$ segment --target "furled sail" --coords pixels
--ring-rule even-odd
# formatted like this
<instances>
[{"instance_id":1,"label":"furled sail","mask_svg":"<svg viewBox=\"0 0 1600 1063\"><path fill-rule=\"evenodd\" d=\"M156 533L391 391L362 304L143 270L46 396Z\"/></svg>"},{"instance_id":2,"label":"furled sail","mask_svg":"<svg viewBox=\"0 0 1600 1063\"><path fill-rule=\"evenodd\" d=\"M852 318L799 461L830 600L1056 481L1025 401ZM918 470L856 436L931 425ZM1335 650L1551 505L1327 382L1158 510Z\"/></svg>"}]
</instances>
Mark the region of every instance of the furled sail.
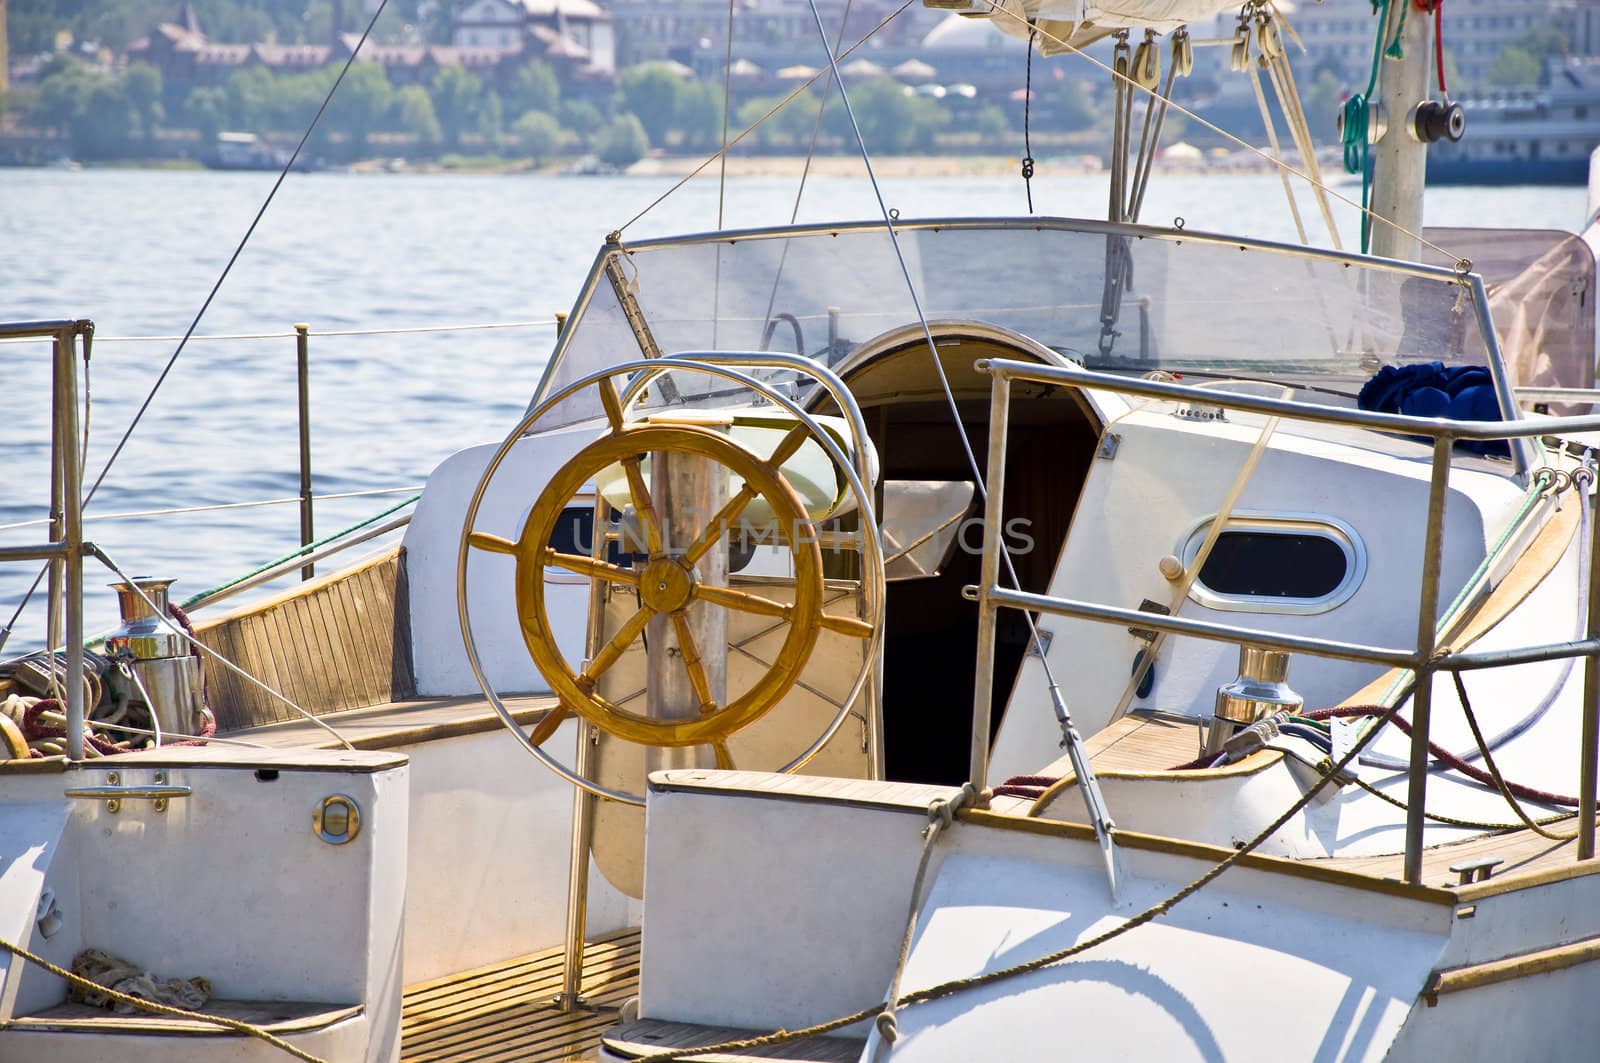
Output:
<instances>
[{"instance_id":1,"label":"furled sail","mask_svg":"<svg viewBox=\"0 0 1600 1063\"><path fill-rule=\"evenodd\" d=\"M1082 47L1121 29L1151 29L1164 33L1191 23L1209 20L1219 14L1238 10L1238 0L923 0L927 7L952 11L971 17L988 17L1000 31L1025 39L1033 28L1039 29L1038 46L1045 55Z\"/></svg>"}]
</instances>

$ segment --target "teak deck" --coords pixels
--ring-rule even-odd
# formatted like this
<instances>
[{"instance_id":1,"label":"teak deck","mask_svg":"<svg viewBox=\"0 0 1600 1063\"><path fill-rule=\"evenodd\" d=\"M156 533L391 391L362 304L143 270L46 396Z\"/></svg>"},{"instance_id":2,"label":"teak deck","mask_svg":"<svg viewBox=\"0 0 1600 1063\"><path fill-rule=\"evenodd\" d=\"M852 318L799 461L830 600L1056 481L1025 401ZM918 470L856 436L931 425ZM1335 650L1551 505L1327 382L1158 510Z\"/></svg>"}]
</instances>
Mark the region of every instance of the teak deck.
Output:
<instances>
[{"instance_id":1,"label":"teak deck","mask_svg":"<svg viewBox=\"0 0 1600 1063\"><path fill-rule=\"evenodd\" d=\"M1464 900L1556 878L1575 876L1600 871L1600 861L1577 862L1573 841L1553 841L1523 827L1430 847L1423 851L1422 884L1455 889ZM1197 721L1160 714L1130 713L1086 741L1093 765L1099 773L1158 774L1193 758L1199 747L1201 726ZM1309 863L1398 882L1403 878L1403 853L1370 856L1322 858ZM1449 867L1484 857L1501 858L1490 879L1463 887ZM1550 825L1553 833L1570 833L1576 828L1576 820ZM1063 757L1046 774L1058 771L1071 778L1070 763ZM1513 820L1513 813L1506 807L1503 818ZM1538 808L1528 808L1531 815L1543 814ZM1254 756L1240 765L1252 763Z\"/></svg>"},{"instance_id":2,"label":"teak deck","mask_svg":"<svg viewBox=\"0 0 1600 1063\"><path fill-rule=\"evenodd\" d=\"M551 1002L561 988L563 948L555 948L407 988L403 1000L401 1063L550 1063L595 1059L601 1032L618 1023L618 1008L639 989L639 930L631 929L588 942L584 955L583 995L591 1009L562 1014Z\"/></svg>"}]
</instances>

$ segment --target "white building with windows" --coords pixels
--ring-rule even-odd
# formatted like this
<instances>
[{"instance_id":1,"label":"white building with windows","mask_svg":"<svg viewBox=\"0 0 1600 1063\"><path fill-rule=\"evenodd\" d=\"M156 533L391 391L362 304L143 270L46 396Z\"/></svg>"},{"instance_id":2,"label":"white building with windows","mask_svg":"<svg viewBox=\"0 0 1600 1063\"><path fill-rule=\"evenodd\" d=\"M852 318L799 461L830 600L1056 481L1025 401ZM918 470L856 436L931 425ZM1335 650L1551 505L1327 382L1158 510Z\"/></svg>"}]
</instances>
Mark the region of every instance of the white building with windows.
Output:
<instances>
[{"instance_id":1,"label":"white building with windows","mask_svg":"<svg viewBox=\"0 0 1600 1063\"><path fill-rule=\"evenodd\" d=\"M1567 34L1573 58L1600 53L1600 4L1593 0L1448 0L1443 5L1442 39L1463 84L1450 86L1452 92L1483 92L1488 73L1503 50L1531 31L1553 28ZM1306 56L1296 65L1308 69L1324 66L1340 71L1345 80L1358 89L1366 83L1372 61L1377 22L1369 5L1358 3L1301 3L1288 17L1306 46ZM1410 17L1429 17L1412 8Z\"/></svg>"},{"instance_id":2,"label":"white building with windows","mask_svg":"<svg viewBox=\"0 0 1600 1063\"><path fill-rule=\"evenodd\" d=\"M616 70L616 43L611 15L592 0L464 0L456 5L451 24L452 42L455 46L503 49L529 48L534 55L556 54L567 59L586 59L591 73L609 76Z\"/></svg>"}]
</instances>

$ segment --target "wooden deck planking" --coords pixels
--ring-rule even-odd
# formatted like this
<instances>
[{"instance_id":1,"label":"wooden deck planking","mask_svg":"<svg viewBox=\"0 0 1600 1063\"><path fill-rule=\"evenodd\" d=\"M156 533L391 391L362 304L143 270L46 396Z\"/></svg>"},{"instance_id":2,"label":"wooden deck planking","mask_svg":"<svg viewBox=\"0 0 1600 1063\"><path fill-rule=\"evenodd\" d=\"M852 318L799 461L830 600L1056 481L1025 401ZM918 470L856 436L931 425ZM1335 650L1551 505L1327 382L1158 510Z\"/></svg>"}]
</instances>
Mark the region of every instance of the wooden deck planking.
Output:
<instances>
[{"instance_id":1,"label":"wooden deck planking","mask_svg":"<svg viewBox=\"0 0 1600 1063\"><path fill-rule=\"evenodd\" d=\"M595 1057L601 1032L617 1022L617 1008L637 991L639 971L639 930L630 929L589 942L585 948L583 992L593 1010L560 1013L550 1002L561 989L563 952L559 947L407 988L404 995L401 1063L543 1063Z\"/></svg>"},{"instance_id":2,"label":"wooden deck planking","mask_svg":"<svg viewBox=\"0 0 1600 1063\"><path fill-rule=\"evenodd\" d=\"M411 691L407 647L396 647L396 628L402 616L404 588L403 558L398 551L379 556L357 569L307 583L267 602L199 625L200 637L210 646L269 687L317 715L383 704ZM213 666L206 671L212 680L211 697L222 733L292 719L296 714L271 695Z\"/></svg>"},{"instance_id":3,"label":"wooden deck planking","mask_svg":"<svg viewBox=\"0 0 1600 1063\"><path fill-rule=\"evenodd\" d=\"M606 1048L627 1057L640 1058L673 1049L692 1049L761 1036L764 1031L758 1031L647 1019L641 1019L620 1026L605 1037ZM799 1063L856 1063L865 1048L865 1040L858 1038L817 1036L781 1045L732 1053L718 1053L694 1056L695 1063L742 1063L765 1060L787 1060Z\"/></svg>"},{"instance_id":4,"label":"wooden deck planking","mask_svg":"<svg viewBox=\"0 0 1600 1063\"><path fill-rule=\"evenodd\" d=\"M1422 881L1424 885L1451 887L1458 886L1458 875L1449 871L1449 866L1486 857L1500 857L1504 862L1494 868L1490 882L1514 874L1519 876L1577 864L1574 841L1553 841L1524 828L1431 847L1423 851ZM1336 857L1317 860L1318 864L1386 879L1401 880L1403 873L1403 853L1361 857ZM1571 832L1577 824L1575 820L1547 827L1555 833Z\"/></svg>"},{"instance_id":5,"label":"wooden deck planking","mask_svg":"<svg viewBox=\"0 0 1600 1063\"><path fill-rule=\"evenodd\" d=\"M1515 875L1519 877L1573 867L1577 861L1573 841L1553 841L1525 828L1476 837L1427 848L1423 854L1422 885L1457 888L1459 876L1448 869L1454 865L1485 857L1499 857L1504 862L1495 868L1489 882ZM1176 718L1130 714L1087 740L1093 763L1098 772L1159 772L1194 758L1201 729L1198 722ZM1404 853L1367 856L1319 858L1309 863L1397 882L1403 880ZM1070 763L1063 758L1044 774L1071 774ZM1576 824L1576 819L1549 827L1555 833L1571 832ZM1506 807L1503 818L1509 822L1515 815Z\"/></svg>"},{"instance_id":6,"label":"wooden deck planking","mask_svg":"<svg viewBox=\"0 0 1600 1063\"><path fill-rule=\"evenodd\" d=\"M321 713L318 717L360 749L387 749L432 740L498 731L504 724L484 697L460 696L443 698L424 698L393 702L337 713ZM274 748L337 748L341 744L320 726L296 716L290 719L230 732L228 738ZM504 703L515 719L525 727L533 723L556 704L551 695L505 696Z\"/></svg>"},{"instance_id":7,"label":"wooden deck planking","mask_svg":"<svg viewBox=\"0 0 1600 1063\"><path fill-rule=\"evenodd\" d=\"M1087 739L1086 747L1096 771L1146 772L1163 771L1194 760L1200 754L1203 729L1199 721L1189 718L1140 712L1127 714ZM1070 758L1064 755L1037 774L1047 777L1069 778L1074 776Z\"/></svg>"}]
</instances>

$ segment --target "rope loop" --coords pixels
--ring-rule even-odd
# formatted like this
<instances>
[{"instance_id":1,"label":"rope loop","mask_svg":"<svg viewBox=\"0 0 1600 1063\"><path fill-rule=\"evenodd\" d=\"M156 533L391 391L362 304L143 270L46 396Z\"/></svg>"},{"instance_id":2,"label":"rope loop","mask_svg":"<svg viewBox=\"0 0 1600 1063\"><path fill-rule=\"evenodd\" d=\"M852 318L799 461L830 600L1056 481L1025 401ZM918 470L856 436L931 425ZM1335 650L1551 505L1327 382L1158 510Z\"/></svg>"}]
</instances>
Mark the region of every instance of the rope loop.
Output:
<instances>
[{"instance_id":1,"label":"rope loop","mask_svg":"<svg viewBox=\"0 0 1600 1063\"><path fill-rule=\"evenodd\" d=\"M885 1010L876 1017L875 1022L876 1028L882 1040L892 1045L899 1037L896 1016L892 1010Z\"/></svg>"},{"instance_id":2,"label":"rope loop","mask_svg":"<svg viewBox=\"0 0 1600 1063\"><path fill-rule=\"evenodd\" d=\"M1369 109L1366 97L1360 93L1352 93L1345 102L1342 113L1341 138L1344 165L1347 173L1354 174L1364 172L1364 155L1368 140L1369 118Z\"/></svg>"}]
</instances>

